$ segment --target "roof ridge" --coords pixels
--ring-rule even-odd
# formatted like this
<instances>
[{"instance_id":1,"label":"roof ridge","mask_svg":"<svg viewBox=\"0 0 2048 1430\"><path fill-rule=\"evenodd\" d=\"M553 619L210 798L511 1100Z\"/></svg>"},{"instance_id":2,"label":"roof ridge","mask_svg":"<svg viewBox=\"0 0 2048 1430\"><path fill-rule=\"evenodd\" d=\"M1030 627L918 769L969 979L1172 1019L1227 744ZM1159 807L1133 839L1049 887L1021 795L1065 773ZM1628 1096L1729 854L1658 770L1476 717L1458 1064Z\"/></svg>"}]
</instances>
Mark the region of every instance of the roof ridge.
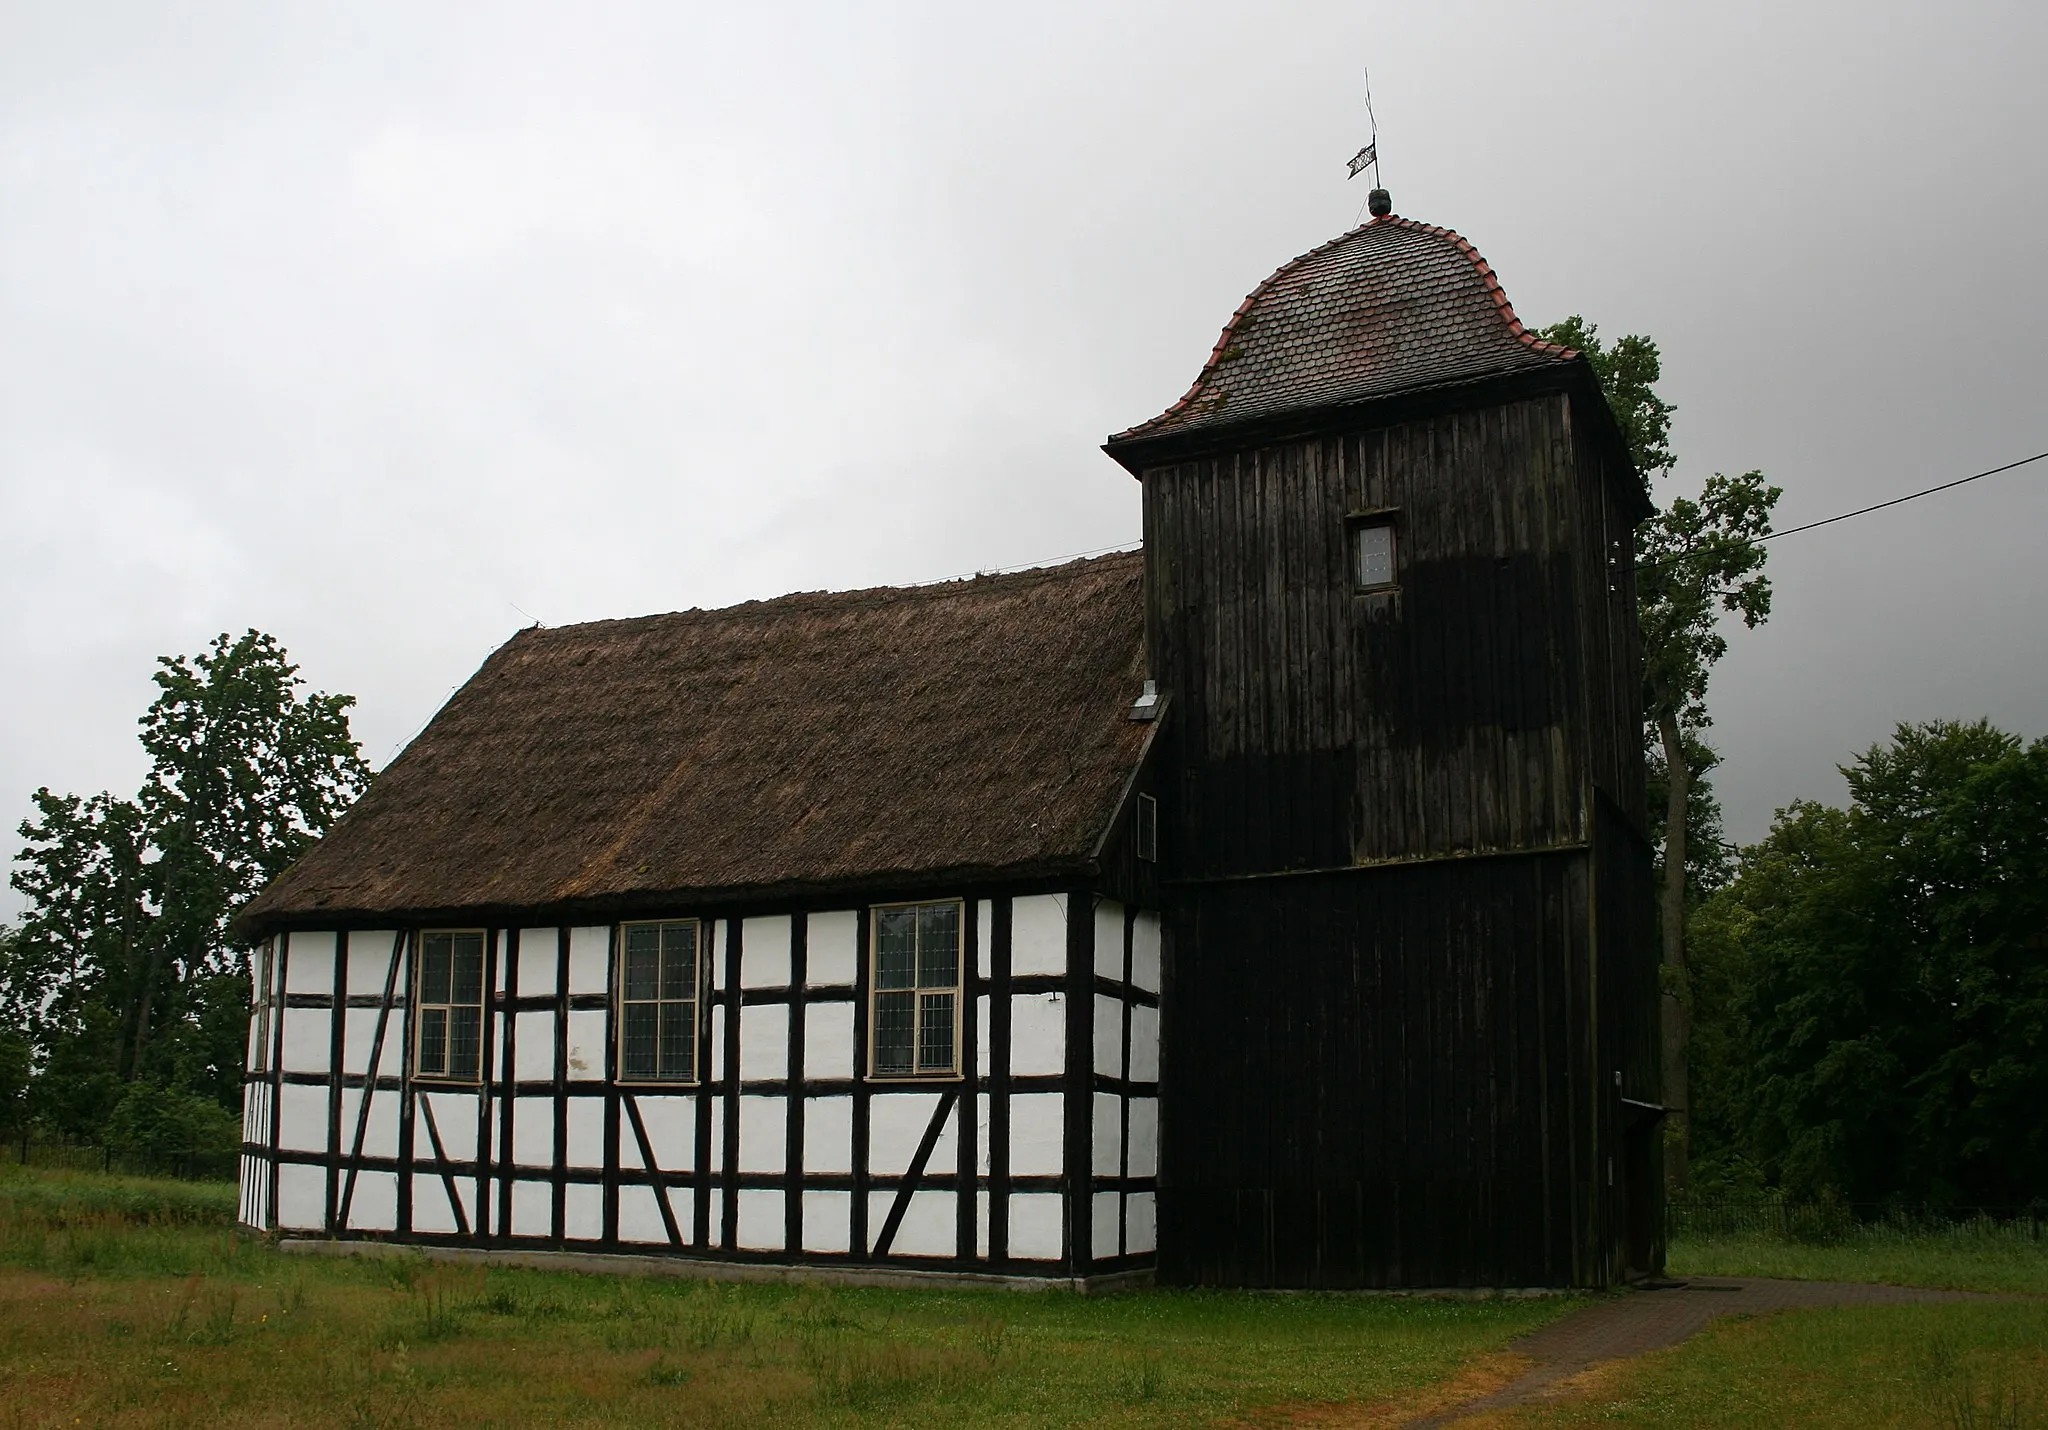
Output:
<instances>
[{"instance_id":1,"label":"roof ridge","mask_svg":"<svg viewBox=\"0 0 2048 1430\"><path fill-rule=\"evenodd\" d=\"M828 605L848 609L871 609L902 599L928 600L968 594L978 588L984 592L999 584L1022 589L1056 579L1070 579L1083 573L1080 568L1132 561L1143 553L1140 547L1018 570L982 573L917 584L787 592L771 597L753 598L717 607L692 607L683 610L601 618L556 626L523 628L514 638L537 629L549 635L655 622L694 624L745 614L795 613Z\"/></svg>"},{"instance_id":2,"label":"roof ridge","mask_svg":"<svg viewBox=\"0 0 2048 1430\"><path fill-rule=\"evenodd\" d=\"M1447 239L1472 265L1501 315L1510 336L1532 350L1567 361L1578 356L1578 351L1535 337L1520 320L1492 268L1472 243L1454 230L1390 214L1374 218L1313 247L1280 265L1247 295L1224 326L1207 359L1186 392L1169 407L1144 422L1110 435L1105 441L1110 444L1141 436L1188 409L1220 366L1243 320L1284 275L1319 255L1348 242L1377 227L1396 227Z\"/></svg>"}]
</instances>

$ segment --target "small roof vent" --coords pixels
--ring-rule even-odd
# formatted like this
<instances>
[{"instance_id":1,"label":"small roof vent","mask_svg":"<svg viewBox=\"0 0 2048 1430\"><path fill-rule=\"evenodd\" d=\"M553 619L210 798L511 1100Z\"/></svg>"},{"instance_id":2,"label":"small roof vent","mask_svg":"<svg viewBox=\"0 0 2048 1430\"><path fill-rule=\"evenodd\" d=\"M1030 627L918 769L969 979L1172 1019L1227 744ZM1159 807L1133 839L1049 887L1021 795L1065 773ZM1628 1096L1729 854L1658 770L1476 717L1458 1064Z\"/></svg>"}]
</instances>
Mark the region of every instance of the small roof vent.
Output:
<instances>
[{"instance_id":1,"label":"small roof vent","mask_svg":"<svg viewBox=\"0 0 2048 1430\"><path fill-rule=\"evenodd\" d=\"M1160 709L1161 701L1156 680L1146 679L1140 697L1129 709L1129 718L1133 721L1148 722L1157 718Z\"/></svg>"}]
</instances>

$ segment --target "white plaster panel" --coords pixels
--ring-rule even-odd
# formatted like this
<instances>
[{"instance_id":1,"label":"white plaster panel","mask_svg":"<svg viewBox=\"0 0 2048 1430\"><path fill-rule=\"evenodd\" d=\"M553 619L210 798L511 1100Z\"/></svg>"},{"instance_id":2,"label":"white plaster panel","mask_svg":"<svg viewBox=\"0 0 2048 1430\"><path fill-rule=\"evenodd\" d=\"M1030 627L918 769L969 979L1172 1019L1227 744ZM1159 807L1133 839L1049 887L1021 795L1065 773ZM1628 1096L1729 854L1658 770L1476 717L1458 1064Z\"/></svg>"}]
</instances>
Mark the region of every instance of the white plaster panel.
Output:
<instances>
[{"instance_id":1,"label":"white plaster panel","mask_svg":"<svg viewBox=\"0 0 2048 1430\"><path fill-rule=\"evenodd\" d=\"M252 1071L261 1071L265 1069L259 1061L257 1053L261 1033L263 1014L258 1010L252 1012L248 1020L248 1029L245 1044L245 1068Z\"/></svg>"},{"instance_id":2,"label":"white plaster panel","mask_svg":"<svg viewBox=\"0 0 2048 1430\"><path fill-rule=\"evenodd\" d=\"M1060 1175L1064 1170L1064 1096L1058 1093L1015 1094L1010 1098L1011 1170L1014 1175Z\"/></svg>"},{"instance_id":3,"label":"white plaster panel","mask_svg":"<svg viewBox=\"0 0 2048 1430\"><path fill-rule=\"evenodd\" d=\"M512 1191L511 1231L513 1235L543 1237L552 1235L552 1189L549 1183L534 1181L514 1181Z\"/></svg>"},{"instance_id":4,"label":"white plaster panel","mask_svg":"<svg viewBox=\"0 0 2048 1430\"><path fill-rule=\"evenodd\" d=\"M1102 899L1095 901L1093 913L1093 968L1095 973L1122 982L1125 971L1124 948L1124 910L1121 904L1112 900Z\"/></svg>"},{"instance_id":5,"label":"white plaster panel","mask_svg":"<svg viewBox=\"0 0 2048 1430\"><path fill-rule=\"evenodd\" d=\"M1096 1192L1091 1199L1092 1221L1092 1257L1099 1259L1121 1255L1122 1196L1119 1192Z\"/></svg>"},{"instance_id":6,"label":"white plaster panel","mask_svg":"<svg viewBox=\"0 0 2048 1430\"><path fill-rule=\"evenodd\" d=\"M1157 1247L1156 1224L1156 1202L1154 1194L1149 1192L1136 1192L1126 1198L1126 1255L1153 1254Z\"/></svg>"},{"instance_id":7,"label":"white plaster panel","mask_svg":"<svg viewBox=\"0 0 2048 1430\"><path fill-rule=\"evenodd\" d=\"M786 1244L786 1194L781 1191L758 1189L741 1189L738 1194L736 1242L740 1248L754 1250L781 1250Z\"/></svg>"},{"instance_id":8,"label":"white plaster panel","mask_svg":"<svg viewBox=\"0 0 2048 1430\"><path fill-rule=\"evenodd\" d=\"M558 995L559 955L559 934L555 928L524 928L519 931L518 992L519 997L552 997Z\"/></svg>"},{"instance_id":9,"label":"white plaster panel","mask_svg":"<svg viewBox=\"0 0 2048 1430\"><path fill-rule=\"evenodd\" d=\"M806 1079L850 1079L854 1074L854 1003L814 1003L805 1009L804 1044L804 1069Z\"/></svg>"},{"instance_id":10,"label":"white plaster panel","mask_svg":"<svg viewBox=\"0 0 2048 1430\"><path fill-rule=\"evenodd\" d=\"M544 1097L518 1097L514 1103L513 1134L513 1160L516 1165L532 1167L553 1167L554 1107L552 1099Z\"/></svg>"},{"instance_id":11,"label":"white plaster panel","mask_svg":"<svg viewBox=\"0 0 2048 1430\"><path fill-rule=\"evenodd\" d=\"M600 1185L571 1183L565 1187L564 1221L564 1238L573 1241L595 1241L601 1239L603 1227L603 1189Z\"/></svg>"},{"instance_id":12,"label":"white plaster panel","mask_svg":"<svg viewBox=\"0 0 2048 1430\"><path fill-rule=\"evenodd\" d=\"M802 1197L803 1249L814 1252L844 1252L849 1249L852 1194L844 1191L804 1191Z\"/></svg>"},{"instance_id":13,"label":"white plaster panel","mask_svg":"<svg viewBox=\"0 0 2048 1430\"><path fill-rule=\"evenodd\" d=\"M1009 1254L1017 1259L1058 1261L1064 1249L1064 1198L1056 1193L1019 1193L1009 1197Z\"/></svg>"},{"instance_id":14,"label":"white plaster panel","mask_svg":"<svg viewBox=\"0 0 2048 1430\"><path fill-rule=\"evenodd\" d=\"M1065 1070L1065 997L1058 993L1017 995L1012 996L1010 1070L1013 1075L1063 1074Z\"/></svg>"},{"instance_id":15,"label":"white plaster panel","mask_svg":"<svg viewBox=\"0 0 2048 1430\"><path fill-rule=\"evenodd\" d=\"M875 1175L900 1175L906 1173L941 1098L937 1093L893 1092L871 1096L869 1103L870 1142L869 1149L869 1170ZM949 1116L924 1167L927 1174L945 1174L955 1170L957 1151L957 1119Z\"/></svg>"},{"instance_id":16,"label":"white plaster panel","mask_svg":"<svg viewBox=\"0 0 2048 1430\"><path fill-rule=\"evenodd\" d=\"M398 937L394 930L357 930L347 933L348 959L346 990L349 994L382 997ZM394 995L402 998L407 991L404 982L404 970L401 965L398 977L392 984Z\"/></svg>"},{"instance_id":17,"label":"white plaster panel","mask_svg":"<svg viewBox=\"0 0 2048 1430\"><path fill-rule=\"evenodd\" d=\"M381 1011L371 1008L344 1009L344 1071L359 1075L366 1071ZM381 1076L399 1076L404 1069L404 1010L394 1008L386 1022L382 1044L379 1051L377 1072Z\"/></svg>"},{"instance_id":18,"label":"white plaster panel","mask_svg":"<svg viewBox=\"0 0 2048 1430\"><path fill-rule=\"evenodd\" d=\"M849 986L855 982L858 953L858 914L854 911L831 911L808 915L806 935L806 983L813 987Z\"/></svg>"},{"instance_id":19,"label":"white plaster panel","mask_svg":"<svg viewBox=\"0 0 2048 1430\"><path fill-rule=\"evenodd\" d=\"M977 1136L976 1143L978 1164L976 1170L982 1176L991 1172L991 1096L983 1092L976 1098Z\"/></svg>"},{"instance_id":20,"label":"white plaster panel","mask_svg":"<svg viewBox=\"0 0 2048 1430\"><path fill-rule=\"evenodd\" d=\"M694 1166L696 1105L692 1098L682 1095L652 1095L632 1094L659 1170L666 1172L690 1171ZM623 1165L640 1166L638 1143L623 1105L620 1110L620 1141Z\"/></svg>"},{"instance_id":21,"label":"white plaster panel","mask_svg":"<svg viewBox=\"0 0 2048 1430\"><path fill-rule=\"evenodd\" d=\"M507 987L512 948L510 931L500 929L494 934L493 991L503 993Z\"/></svg>"},{"instance_id":22,"label":"white plaster panel","mask_svg":"<svg viewBox=\"0 0 2048 1430\"><path fill-rule=\"evenodd\" d=\"M981 900L974 904L977 955L976 970L979 976L985 979L992 977L993 906L991 901Z\"/></svg>"},{"instance_id":23,"label":"white plaster panel","mask_svg":"<svg viewBox=\"0 0 2048 1430\"><path fill-rule=\"evenodd\" d=\"M1133 1177L1150 1177L1157 1175L1158 1155L1158 1101L1154 1098L1132 1098L1129 1105L1129 1143L1128 1174Z\"/></svg>"},{"instance_id":24,"label":"white plaster panel","mask_svg":"<svg viewBox=\"0 0 2048 1430\"><path fill-rule=\"evenodd\" d=\"M707 1080L724 1076L724 1047L728 1009L723 1005L710 1008L708 1014L709 1036L709 1061L703 1065L703 1073Z\"/></svg>"},{"instance_id":25,"label":"white plaster panel","mask_svg":"<svg viewBox=\"0 0 2048 1430\"><path fill-rule=\"evenodd\" d=\"M319 1229L325 1226L327 1175L324 1168L286 1162L278 1168L278 1227L293 1229Z\"/></svg>"},{"instance_id":26,"label":"white plaster panel","mask_svg":"<svg viewBox=\"0 0 2048 1430\"><path fill-rule=\"evenodd\" d=\"M601 994L609 991L609 963L610 931L609 927L577 927L570 930L569 973L569 993L574 994Z\"/></svg>"},{"instance_id":27,"label":"white plaster panel","mask_svg":"<svg viewBox=\"0 0 2048 1430\"><path fill-rule=\"evenodd\" d=\"M708 929L707 954L710 961L709 986L714 989L723 989L726 985L726 948L728 939L727 921L722 919L706 920L704 927ZM722 1199L714 1199L714 1208L722 1203Z\"/></svg>"},{"instance_id":28,"label":"white plaster panel","mask_svg":"<svg viewBox=\"0 0 2048 1430\"><path fill-rule=\"evenodd\" d=\"M780 1173L785 1169L787 1161L787 1098L782 1096L743 1096L738 1100L740 1135L739 1165L741 1172Z\"/></svg>"},{"instance_id":29,"label":"white plaster panel","mask_svg":"<svg viewBox=\"0 0 2048 1430\"><path fill-rule=\"evenodd\" d=\"M740 1033L741 1077L743 1081L787 1079L789 1069L789 1037L790 1009L787 1005L745 1006L740 1013Z\"/></svg>"},{"instance_id":30,"label":"white plaster panel","mask_svg":"<svg viewBox=\"0 0 2048 1430\"><path fill-rule=\"evenodd\" d=\"M725 1099L717 1098L712 1101L710 1108L709 1160L711 1171L715 1173L726 1170L723 1164ZM715 1220L717 1215L717 1207L722 1205L722 1197L713 1197L712 1202ZM711 1240L718 1241L715 1233Z\"/></svg>"},{"instance_id":31,"label":"white plaster panel","mask_svg":"<svg viewBox=\"0 0 2048 1430\"><path fill-rule=\"evenodd\" d=\"M396 1157L398 1141L400 1094L392 1089L372 1092L369 1101L369 1116L363 1125L362 1154L367 1157ZM345 1156L353 1149L364 1093L362 1089L347 1088L342 1091L340 1124L341 1150Z\"/></svg>"},{"instance_id":32,"label":"white plaster panel","mask_svg":"<svg viewBox=\"0 0 2048 1430\"><path fill-rule=\"evenodd\" d=\"M397 1174L381 1171L359 1171L350 1200L348 1223L350 1229L366 1231L389 1231L397 1229Z\"/></svg>"},{"instance_id":33,"label":"white plaster panel","mask_svg":"<svg viewBox=\"0 0 2048 1430\"><path fill-rule=\"evenodd\" d=\"M724 1196L714 1191L707 1199L708 1240L711 1245L722 1245L724 1238Z\"/></svg>"},{"instance_id":34,"label":"white plaster panel","mask_svg":"<svg viewBox=\"0 0 2048 1430\"><path fill-rule=\"evenodd\" d=\"M604 1166L604 1126L605 1100L597 1097L573 1097L566 1100L566 1165L579 1168L600 1168Z\"/></svg>"},{"instance_id":35,"label":"white plaster panel","mask_svg":"<svg viewBox=\"0 0 2048 1430\"><path fill-rule=\"evenodd\" d=\"M1133 1005L1131 1012L1131 1066L1127 1075L1132 1081L1155 1082L1159 1076L1160 1013L1158 1009L1141 1005Z\"/></svg>"},{"instance_id":36,"label":"white plaster panel","mask_svg":"<svg viewBox=\"0 0 2048 1430\"><path fill-rule=\"evenodd\" d=\"M743 921L741 944L741 987L746 988L786 987L790 982L791 919L785 915L750 918Z\"/></svg>"},{"instance_id":37,"label":"white plaster panel","mask_svg":"<svg viewBox=\"0 0 2048 1430\"><path fill-rule=\"evenodd\" d=\"M1121 1118L1121 1097L1099 1092L1092 1095L1092 1166L1096 1175L1113 1176L1121 1174L1121 1165L1123 1132Z\"/></svg>"},{"instance_id":38,"label":"white plaster panel","mask_svg":"<svg viewBox=\"0 0 2048 1430\"><path fill-rule=\"evenodd\" d=\"M429 1157L433 1151L433 1143L428 1130L424 1105L431 1105L434 1125L440 1136L442 1150L449 1161L462 1162L475 1160L477 1144L478 1094L471 1092L422 1092L419 1099L423 1107L414 1131L416 1156Z\"/></svg>"},{"instance_id":39,"label":"white plaster panel","mask_svg":"<svg viewBox=\"0 0 2048 1430\"><path fill-rule=\"evenodd\" d=\"M602 1009L571 1010L568 1017L567 1079L572 1080L599 1080L604 1077L606 1062L605 1042L607 1015Z\"/></svg>"},{"instance_id":40,"label":"white plaster panel","mask_svg":"<svg viewBox=\"0 0 2048 1430\"><path fill-rule=\"evenodd\" d=\"M1123 1002L1118 999L1097 995L1093 999L1094 1007L1093 1034L1095 1071L1117 1077L1123 1076Z\"/></svg>"},{"instance_id":41,"label":"white plaster panel","mask_svg":"<svg viewBox=\"0 0 2048 1430\"><path fill-rule=\"evenodd\" d=\"M280 1107L279 1145L283 1150L325 1152L328 1147L328 1122L327 1089L321 1086L294 1085L287 1083L281 1088Z\"/></svg>"},{"instance_id":42,"label":"white plaster panel","mask_svg":"<svg viewBox=\"0 0 2048 1430\"><path fill-rule=\"evenodd\" d=\"M919 1190L912 1195L890 1247L891 1255L957 1257L957 1197L953 1191ZM878 1236L895 1194L877 1194L873 1197L880 1202L879 1212L870 1207L872 1234Z\"/></svg>"},{"instance_id":43,"label":"white plaster panel","mask_svg":"<svg viewBox=\"0 0 2048 1430\"><path fill-rule=\"evenodd\" d=\"M330 931L294 931L289 936L286 988L287 993L333 994L335 968L334 963L337 935Z\"/></svg>"},{"instance_id":44,"label":"white plaster panel","mask_svg":"<svg viewBox=\"0 0 2048 1430\"><path fill-rule=\"evenodd\" d=\"M650 1186L628 1184L620 1186L618 1196L618 1235L621 1242L652 1243L667 1243L669 1239L655 1189Z\"/></svg>"},{"instance_id":45,"label":"white plaster panel","mask_svg":"<svg viewBox=\"0 0 2048 1430\"><path fill-rule=\"evenodd\" d=\"M518 1012L514 1043L515 1078L522 1082L552 1081L555 1070L555 1013L548 1011Z\"/></svg>"},{"instance_id":46,"label":"white plaster panel","mask_svg":"<svg viewBox=\"0 0 2048 1430\"><path fill-rule=\"evenodd\" d=\"M804 1170L808 1172L846 1174L852 1171L852 1098L843 1096L808 1098L806 1104L804 1126Z\"/></svg>"},{"instance_id":47,"label":"white plaster panel","mask_svg":"<svg viewBox=\"0 0 2048 1430\"><path fill-rule=\"evenodd\" d=\"M1066 973L1066 898L1061 895L1038 895L1016 898L1012 904L1012 975L1057 975Z\"/></svg>"},{"instance_id":48,"label":"white plaster panel","mask_svg":"<svg viewBox=\"0 0 2048 1430\"><path fill-rule=\"evenodd\" d=\"M1132 984L1155 994L1161 987L1161 923L1158 913L1140 910L1135 916L1132 931Z\"/></svg>"},{"instance_id":49,"label":"white plaster panel","mask_svg":"<svg viewBox=\"0 0 2048 1430\"><path fill-rule=\"evenodd\" d=\"M412 1179L412 1222L414 1231L433 1233L452 1233L459 1230L453 1207L459 1203L470 1227L475 1225L473 1215L474 1179L451 1177L457 1202L450 1203L447 1184L438 1174L414 1173Z\"/></svg>"},{"instance_id":50,"label":"white plaster panel","mask_svg":"<svg viewBox=\"0 0 2048 1430\"><path fill-rule=\"evenodd\" d=\"M331 1054L332 1016L330 1009L287 1008L284 1012L280 1066L286 1071L324 1073L329 1071Z\"/></svg>"},{"instance_id":51,"label":"white plaster panel","mask_svg":"<svg viewBox=\"0 0 2048 1430\"><path fill-rule=\"evenodd\" d=\"M987 994L976 998L976 1025L979 1030L977 1040L977 1072L979 1077L985 1080L992 1075L992 1055L993 1040L990 1032L991 1000Z\"/></svg>"}]
</instances>

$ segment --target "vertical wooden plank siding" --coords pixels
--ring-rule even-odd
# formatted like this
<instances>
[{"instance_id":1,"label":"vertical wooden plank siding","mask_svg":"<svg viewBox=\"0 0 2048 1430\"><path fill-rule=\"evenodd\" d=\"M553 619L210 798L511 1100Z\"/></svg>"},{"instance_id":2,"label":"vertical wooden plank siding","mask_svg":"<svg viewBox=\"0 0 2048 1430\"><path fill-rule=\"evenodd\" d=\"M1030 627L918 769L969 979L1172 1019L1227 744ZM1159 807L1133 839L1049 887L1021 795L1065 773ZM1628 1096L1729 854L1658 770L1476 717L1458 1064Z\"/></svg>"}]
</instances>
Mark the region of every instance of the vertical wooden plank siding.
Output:
<instances>
[{"instance_id":1,"label":"vertical wooden plank siding","mask_svg":"<svg viewBox=\"0 0 2048 1430\"><path fill-rule=\"evenodd\" d=\"M1160 787L1173 962L1164 1006L1159 1267L1169 1279L1226 1284L1364 1286L1604 1284L1622 1273L1622 1203L1607 1178L1622 1135L1622 1087L1644 1088L1640 990L1655 974L1633 914L1645 884L1631 521L1613 471L1561 392L1181 460L1143 474L1151 665L1172 699L1172 779ZM1395 586L1361 594L1351 582L1350 521L1362 513L1391 515L1398 561Z\"/></svg>"}]
</instances>

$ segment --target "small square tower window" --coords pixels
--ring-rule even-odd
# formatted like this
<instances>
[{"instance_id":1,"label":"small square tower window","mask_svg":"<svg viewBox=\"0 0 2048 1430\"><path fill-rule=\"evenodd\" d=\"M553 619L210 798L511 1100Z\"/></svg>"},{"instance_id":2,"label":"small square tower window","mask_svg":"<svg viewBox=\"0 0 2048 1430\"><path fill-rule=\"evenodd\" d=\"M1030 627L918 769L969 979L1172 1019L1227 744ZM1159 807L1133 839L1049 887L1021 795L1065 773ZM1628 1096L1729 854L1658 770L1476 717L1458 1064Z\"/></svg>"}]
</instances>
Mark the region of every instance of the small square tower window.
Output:
<instances>
[{"instance_id":1,"label":"small square tower window","mask_svg":"<svg viewBox=\"0 0 2048 1430\"><path fill-rule=\"evenodd\" d=\"M1397 546L1394 522L1391 516L1374 516L1353 521L1350 529L1353 585L1356 591L1367 592L1392 588L1398 584Z\"/></svg>"}]
</instances>

